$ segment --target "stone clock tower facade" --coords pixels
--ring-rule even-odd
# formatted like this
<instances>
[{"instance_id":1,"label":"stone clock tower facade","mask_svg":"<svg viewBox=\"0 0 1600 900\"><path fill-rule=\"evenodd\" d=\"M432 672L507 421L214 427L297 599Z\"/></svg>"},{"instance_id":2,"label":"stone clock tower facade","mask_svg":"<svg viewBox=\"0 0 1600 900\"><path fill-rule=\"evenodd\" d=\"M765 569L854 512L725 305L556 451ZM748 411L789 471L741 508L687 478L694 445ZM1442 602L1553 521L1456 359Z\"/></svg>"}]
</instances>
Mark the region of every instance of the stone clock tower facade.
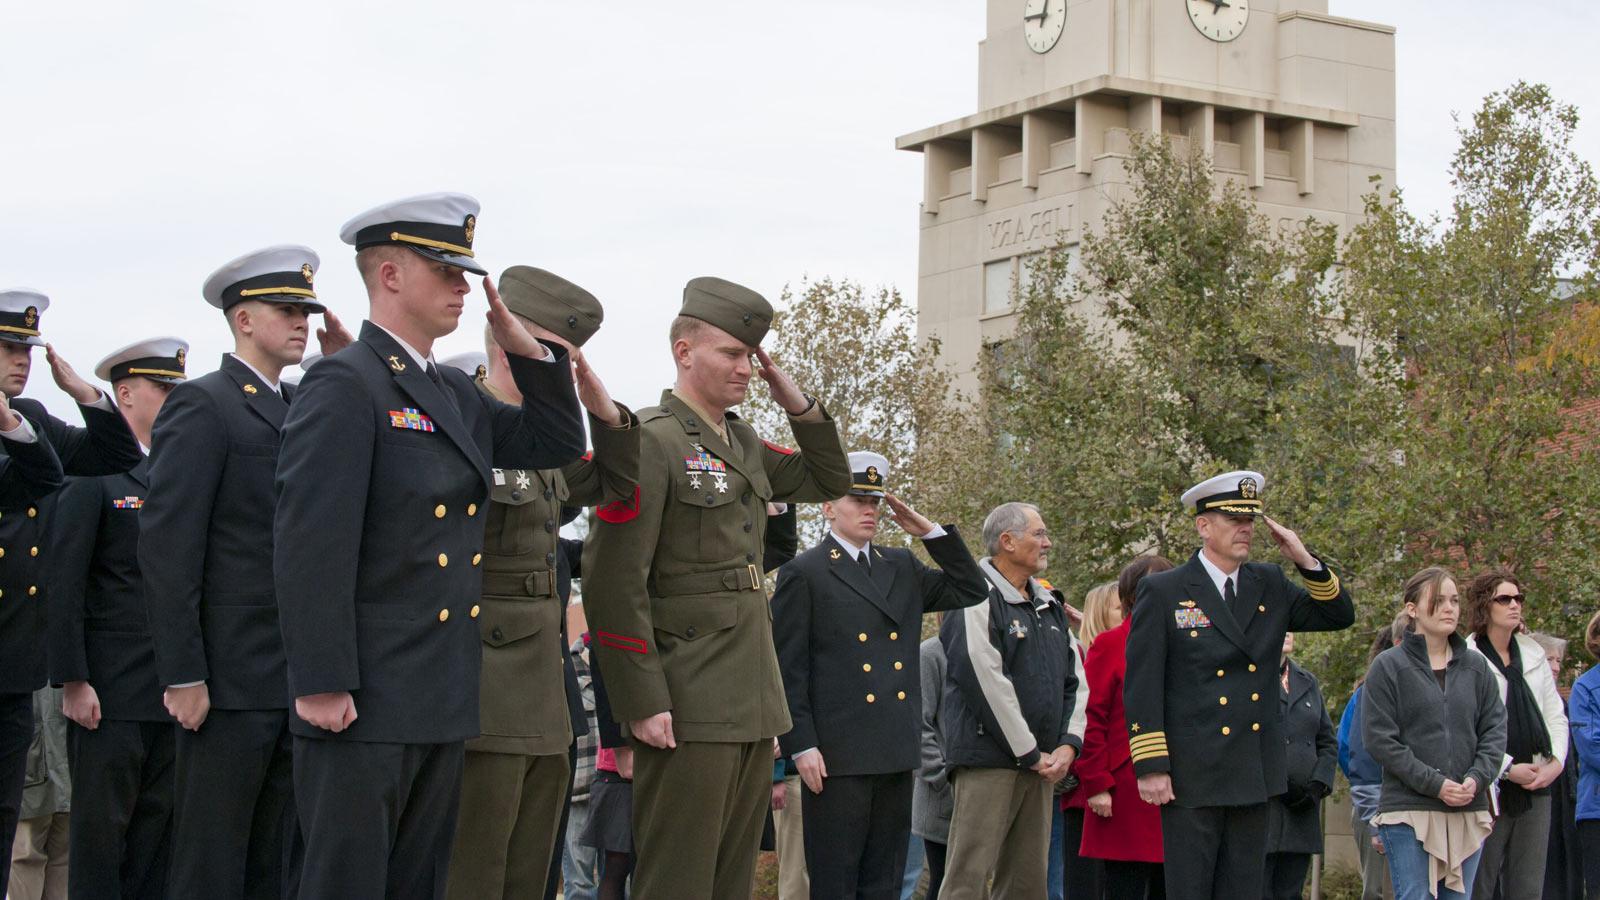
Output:
<instances>
[{"instance_id":1,"label":"stone clock tower facade","mask_svg":"<svg viewBox=\"0 0 1600 900\"><path fill-rule=\"evenodd\" d=\"M919 331L938 338L958 370L971 370L985 344L1009 337L1014 326L1011 301L1013 281L1026 278L1029 257L1059 242L1071 248L1126 189L1125 159L1133 130L1159 133L1184 146L1198 145L1211 156L1218 176L1237 179L1267 217L1290 224L1310 216L1345 227L1359 220L1372 175L1395 184L1394 29L1330 15L1327 0L987 0L987 38L980 43L979 111L899 138L896 147L924 154L918 289Z\"/></svg>"}]
</instances>

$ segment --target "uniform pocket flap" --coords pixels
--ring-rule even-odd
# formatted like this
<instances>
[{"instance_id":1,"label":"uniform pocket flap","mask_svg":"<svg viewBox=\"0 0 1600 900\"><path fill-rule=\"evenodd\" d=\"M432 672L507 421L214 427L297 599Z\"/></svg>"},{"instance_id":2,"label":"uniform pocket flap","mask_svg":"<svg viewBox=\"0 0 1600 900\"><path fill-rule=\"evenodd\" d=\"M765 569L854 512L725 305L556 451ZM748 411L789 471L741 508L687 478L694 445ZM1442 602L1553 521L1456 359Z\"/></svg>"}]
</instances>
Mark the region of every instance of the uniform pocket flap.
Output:
<instances>
[{"instance_id":1,"label":"uniform pocket flap","mask_svg":"<svg viewBox=\"0 0 1600 900\"><path fill-rule=\"evenodd\" d=\"M541 631L550 614L540 609L543 604L522 601L497 603L485 601L483 610L478 620L483 642L491 646L500 647L533 636Z\"/></svg>"},{"instance_id":2,"label":"uniform pocket flap","mask_svg":"<svg viewBox=\"0 0 1600 900\"><path fill-rule=\"evenodd\" d=\"M730 597L680 597L658 602L652 606L653 624L655 629L689 641L717 632L733 628L737 622L737 599Z\"/></svg>"}]
</instances>

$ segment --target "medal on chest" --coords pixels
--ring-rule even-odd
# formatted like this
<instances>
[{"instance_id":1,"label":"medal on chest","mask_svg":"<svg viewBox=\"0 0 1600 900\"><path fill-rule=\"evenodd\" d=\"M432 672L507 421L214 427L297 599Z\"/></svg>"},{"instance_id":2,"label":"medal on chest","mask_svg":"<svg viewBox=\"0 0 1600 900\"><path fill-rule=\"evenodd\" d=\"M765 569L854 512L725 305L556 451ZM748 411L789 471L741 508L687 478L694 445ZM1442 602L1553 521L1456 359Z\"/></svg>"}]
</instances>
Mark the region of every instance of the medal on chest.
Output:
<instances>
[{"instance_id":1,"label":"medal on chest","mask_svg":"<svg viewBox=\"0 0 1600 900\"><path fill-rule=\"evenodd\" d=\"M704 478L710 478L717 492L726 493L728 489L726 464L711 454L700 444L694 444L695 454L684 458L686 475L688 475L690 489L701 490Z\"/></svg>"}]
</instances>

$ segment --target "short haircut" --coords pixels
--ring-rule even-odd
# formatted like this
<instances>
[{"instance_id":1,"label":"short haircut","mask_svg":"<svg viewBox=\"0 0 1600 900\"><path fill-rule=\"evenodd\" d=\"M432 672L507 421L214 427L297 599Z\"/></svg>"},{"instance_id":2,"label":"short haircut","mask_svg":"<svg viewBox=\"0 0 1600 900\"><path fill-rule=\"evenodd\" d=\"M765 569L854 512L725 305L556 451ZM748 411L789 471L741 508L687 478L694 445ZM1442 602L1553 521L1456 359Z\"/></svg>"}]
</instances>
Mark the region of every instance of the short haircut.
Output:
<instances>
[{"instance_id":1,"label":"short haircut","mask_svg":"<svg viewBox=\"0 0 1600 900\"><path fill-rule=\"evenodd\" d=\"M1018 531L1027 525L1027 512L1039 513L1039 508L1034 504L1013 501L1001 504L989 513L982 526L982 538L987 555L991 557L999 554L1001 537L1007 533Z\"/></svg>"},{"instance_id":2,"label":"short haircut","mask_svg":"<svg viewBox=\"0 0 1600 900\"><path fill-rule=\"evenodd\" d=\"M1118 582L1110 581L1090 589L1085 596L1083 611L1083 620L1080 628L1079 639L1086 649L1101 634L1111 629L1110 612L1118 603Z\"/></svg>"},{"instance_id":3,"label":"short haircut","mask_svg":"<svg viewBox=\"0 0 1600 900\"><path fill-rule=\"evenodd\" d=\"M1117 579L1118 596L1122 609L1124 618L1130 618L1137 596L1137 587L1146 576L1174 569L1174 564L1164 557L1153 555L1145 555L1137 558L1122 569Z\"/></svg>"},{"instance_id":4,"label":"short haircut","mask_svg":"<svg viewBox=\"0 0 1600 900\"><path fill-rule=\"evenodd\" d=\"M356 254L356 265L363 282L370 292L374 285L374 279L378 270L383 262L392 261L398 265L403 255L417 257L410 251L396 245L381 244L358 250Z\"/></svg>"},{"instance_id":5,"label":"short haircut","mask_svg":"<svg viewBox=\"0 0 1600 900\"><path fill-rule=\"evenodd\" d=\"M1586 650L1595 658L1600 659L1600 613L1596 613L1588 622L1584 631L1584 642Z\"/></svg>"},{"instance_id":6,"label":"short haircut","mask_svg":"<svg viewBox=\"0 0 1600 900\"><path fill-rule=\"evenodd\" d=\"M1530 632L1529 637L1539 644L1546 654L1554 653L1564 659L1568 645L1568 640L1543 632Z\"/></svg>"},{"instance_id":7,"label":"short haircut","mask_svg":"<svg viewBox=\"0 0 1600 900\"><path fill-rule=\"evenodd\" d=\"M1432 613L1442 582L1454 579L1447 569L1437 566L1430 566L1419 571L1406 580L1403 590L1402 604L1414 604L1419 613L1426 614ZM1412 631L1415 627L1410 627L1407 631Z\"/></svg>"},{"instance_id":8,"label":"short haircut","mask_svg":"<svg viewBox=\"0 0 1600 900\"><path fill-rule=\"evenodd\" d=\"M695 317L684 315L678 315L673 319L669 331L669 344L674 345L680 340L686 340L692 343L703 331L708 324L703 320Z\"/></svg>"},{"instance_id":9,"label":"short haircut","mask_svg":"<svg viewBox=\"0 0 1600 900\"><path fill-rule=\"evenodd\" d=\"M1464 626L1469 633L1482 634L1486 632L1491 620L1492 599L1498 586L1507 582L1514 584L1520 593L1524 586L1513 573L1501 566L1483 572L1476 576L1466 588L1463 598Z\"/></svg>"}]
</instances>

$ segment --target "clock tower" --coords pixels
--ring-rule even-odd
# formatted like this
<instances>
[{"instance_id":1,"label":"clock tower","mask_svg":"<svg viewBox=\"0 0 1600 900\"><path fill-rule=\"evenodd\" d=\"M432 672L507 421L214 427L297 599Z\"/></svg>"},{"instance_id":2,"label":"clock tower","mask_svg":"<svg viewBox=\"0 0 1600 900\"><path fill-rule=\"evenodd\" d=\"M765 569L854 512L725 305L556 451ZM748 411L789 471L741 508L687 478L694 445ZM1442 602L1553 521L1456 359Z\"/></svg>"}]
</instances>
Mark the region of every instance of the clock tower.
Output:
<instances>
[{"instance_id":1,"label":"clock tower","mask_svg":"<svg viewBox=\"0 0 1600 900\"><path fill-rule=\"evenodd\" d=\"M1133 131L1163 134L1181 150L1197 146L1211 157L1217 176L1242 183L1262 213L1287 225L1312 216L1346 228L1360 219L1373 175L1392 187L1395 174L1394 29L1330 14L1327 0L987 0L987 33L979 52L978 109L974 114L899 137L896 146L925 156L917 301L921 335L938 337L959 369L970 370L985 344L1006 339L1013 329L1012 286L1026 277L1029 258L1060 242L1071 249L1126 190L1125 160Z\"/></svg>"}]
</instances>

